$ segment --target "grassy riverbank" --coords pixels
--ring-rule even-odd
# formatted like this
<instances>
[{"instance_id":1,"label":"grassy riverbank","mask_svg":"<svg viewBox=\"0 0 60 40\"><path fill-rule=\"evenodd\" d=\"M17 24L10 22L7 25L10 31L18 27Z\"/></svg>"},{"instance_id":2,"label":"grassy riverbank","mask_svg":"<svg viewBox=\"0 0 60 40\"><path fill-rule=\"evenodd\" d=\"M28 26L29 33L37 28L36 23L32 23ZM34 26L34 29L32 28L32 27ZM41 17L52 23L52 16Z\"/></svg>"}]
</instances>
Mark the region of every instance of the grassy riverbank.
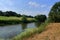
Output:
<instances>
[{"instance_id":1,"label":"grassy riverbank","mask_svg":"<svg viewBox=\"0 0 60 40\"><path fill-rule=\"evenodd\" d=\"M8 17L4 16L0 16L0 26L4 25L8 25L15 24L23 23L25 22L21 19L24 17L12 17L14 16ZM27 22L26 20L26 23L33 22L36 20L33 18L26 18Z\"/></svg>"},{"instance_id":2,"label":"grassy riverbank","mask_svg":"<svg viewBox=\"0 0 60 40\"><path fill-rule=\"evenodd\" d=\"M45 26L49 24L48 23L46 20L46 22L41 24L39 28L35 28L27 29L19 35L15 36L17 37L12 38L12 40L24 40L22 39L27 38L37 33L40 33L45 30Z\"/></svg>"}]
</instances>

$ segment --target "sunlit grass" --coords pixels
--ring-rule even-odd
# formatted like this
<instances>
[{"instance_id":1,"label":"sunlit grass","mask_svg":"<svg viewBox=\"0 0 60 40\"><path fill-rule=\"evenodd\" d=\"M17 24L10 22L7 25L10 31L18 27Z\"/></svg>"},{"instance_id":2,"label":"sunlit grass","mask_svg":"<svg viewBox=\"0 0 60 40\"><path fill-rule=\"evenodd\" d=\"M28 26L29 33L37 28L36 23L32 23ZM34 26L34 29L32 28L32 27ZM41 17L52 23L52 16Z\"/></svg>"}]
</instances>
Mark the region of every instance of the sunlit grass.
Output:
<instances>
[{"instance_id":1,"label":"sunlit grass","mask_svg":"<svg viewBox=\"0 0 60 40\"><path fill-rule=\"evenodd\" d=\"M18 19L16 20L21 20L21 17L12 17L0 16L0 20L13 20Z\"/></svg>"},{"instance_id":2,"label":"sunlit grass","mask_svg":"<svg viewBox=\"0 0 60 40\"><path fill-rule=\"evenodd\" d=\"M4 16L0 16L0 20L21 20L23 18L21 17L14 17L12 16L8 17ZM27 18L28 21L33 20L35 20L35 18Z\"/></svg>"},{"instance_id":3,"label":"sunlit grass","mask_svg":"<svg viewBox=\"0 0 60 40\"><path fill-rule=\"evenodd\" d=\"M23 23L22 17L14 17L12 16L8 17L4 16L0 16L0 26L6 25L15 24ZM26 18L27 23L32 22L36 21L35 20L35 18Z\"/></svg>"}]
</instances>

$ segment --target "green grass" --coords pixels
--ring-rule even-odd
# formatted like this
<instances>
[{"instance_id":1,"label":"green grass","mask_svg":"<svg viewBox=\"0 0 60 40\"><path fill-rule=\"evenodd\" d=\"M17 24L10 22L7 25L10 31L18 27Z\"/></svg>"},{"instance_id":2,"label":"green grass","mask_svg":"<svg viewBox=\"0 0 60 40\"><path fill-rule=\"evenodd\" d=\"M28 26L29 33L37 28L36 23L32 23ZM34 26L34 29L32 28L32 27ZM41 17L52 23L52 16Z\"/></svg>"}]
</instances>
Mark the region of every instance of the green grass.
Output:
<instances>
[{"instance_id":1,"label":"green grass","mask_svg":"<svg viewBox=\"0 0 60 40\"><path fill-rule=\"evenodd\" d=\"M4 16L0 16L0 20L21 20L23 18L21 17L12 17L14 16L8 17ZM33 20L35 20L35 18L27 18L28 21Z\"/></svg>"},{"instance_id":2,"label":"green grass","mask_svg":"<svg viewBox=\"0 0 60 40\"><path fill-rule=\"evenodd\" d=\"M11 39L14 40L24 40L22 39L27 38L37 33L40 33L45 30L45 26L48 25L48 21L46 21L46 22L41 24L39 28L34 28L26 29L25 31Z\"/></svg>"},{"instance_id":3,"label":"green grass","mask_svg":"<svg viewBox=\"0 0 60 40\"><path fill-rule=\"evenodd\" d=\"M13 17L12 15L12 17L0 16L0 20L17 20L15 19L20 20L21 20L21 17Z\"/></svg>"},{"instance_id":4,"label":"green grass","mask_svg":"<svg viewBox=\"0 0 60 40\"><path fill-rule=\"evenodd\" d=\"M0 26L3 25L5 25L16 24L22 23L22 17L12 17L14 16L8 17L4 16L0 16ZM35 19L36 18L27 18L27 22L33 22Z\"/></svg>"}]
</instances>

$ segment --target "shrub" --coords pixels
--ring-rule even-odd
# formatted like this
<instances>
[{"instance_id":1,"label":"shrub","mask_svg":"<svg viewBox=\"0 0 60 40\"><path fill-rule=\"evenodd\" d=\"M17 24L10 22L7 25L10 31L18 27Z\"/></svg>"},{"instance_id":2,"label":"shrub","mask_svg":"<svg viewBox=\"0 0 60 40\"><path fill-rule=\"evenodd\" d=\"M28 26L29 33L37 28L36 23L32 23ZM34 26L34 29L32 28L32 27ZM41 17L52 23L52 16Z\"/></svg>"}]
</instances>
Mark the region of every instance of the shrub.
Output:
<instances>
[{"instance_id":1,"label":"shrub","mask_svg":"<svg viewBox=\"0 0 60 40\"><path fill-rule=\"evenodd\" d=\"M24 15L21 20L23 23L27 23L28 21L26 17Z\"/></svg>"},{"instance_id":2,"label":"shrub","mask_svg":"<svg viewBox=\"0 0 60 40\"><path fill-rule=\"evenodd\" d=\"M44 15L38 15L34 17L37 19L35 20L42 22L43 22L48 18Z\"/></svg>"}]
</instances>

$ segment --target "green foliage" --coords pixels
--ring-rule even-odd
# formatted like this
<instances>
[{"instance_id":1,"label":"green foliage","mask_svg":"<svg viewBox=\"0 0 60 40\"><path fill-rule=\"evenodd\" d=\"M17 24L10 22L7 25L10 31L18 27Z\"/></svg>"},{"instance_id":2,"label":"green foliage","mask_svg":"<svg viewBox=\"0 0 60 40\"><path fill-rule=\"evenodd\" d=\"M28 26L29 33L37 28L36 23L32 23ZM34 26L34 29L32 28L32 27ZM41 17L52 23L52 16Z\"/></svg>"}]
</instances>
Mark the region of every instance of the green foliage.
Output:
<instances>
[{"instance_id":1,"label":"green foliage","mask_svg":"<svg viewBox=\"0 0 60 40\"><path fill-rule=\"evenodd\" d=\"M22 19L21 19L23 23L27 23L28 21L26 17L24 16L22 16Z\"/></svg>"},{"instance_id":2,"label":"green foliage","mask_svg":"<svg viewBox=\"0 0 60 40\"><path fill-rule=\"evenodd\" d=\"M36 22L36 21L44 22L46 20L46 16L45 15L37 15L37 16L35 16L35 18L33 16L30 15L28 16L28 15L21 15L16 13L16 12L13 12L13 11L6 11L6 12L2 12L2 11L0 11L0 16L7 16L8 17L14 16L14 17L22 17L22 22L33 22L33 21ZM32 20L30 20L26 18L32 18ZM29 20L29 21L27 21L27 20ZM26 20L27 19L27 20Z\"/></svg>"},{"instance_id":3,"label":"green foliage","mask_svg":"<svg viewBox=\"0 0 60 40\"><path fill-rule=\"evenodd\" d=\"M28 18L34 18L34 17L30 15L28 16L23 14L22 16L24 16Z\"/></svg>"},{"instance_id":4,"label":"green foliage","mask_svg":"<svg viewBox=\"0 0 60 40\"><path fill-rule=\"evenodd\" d=\"M53 22L60 22L60 2L58 2L54 4L49 14L50 21Z\"/></svg>"},{"instance_id":5,"label":"green foliage","mask_svg":"<svg viewBox=\"0 0 60 40\"><path fill-rule=\"evenodd\" d=\"M17 12L9 11L4 12L0 11L0 16L8 16L6 17L13 16L20 17L22 15L15 13Z\"/></svg>"},{"instance_id":6,"label":"green foliage","mask_svg":"<svg viewBox=\"0 0 60 40\"><path fill-rule=\"evenodd\" d=\"M38 15L34 17L37 19L35 20L42 22L43 22L48 18L44 15Z\"/></svg>"}]
</instances>

